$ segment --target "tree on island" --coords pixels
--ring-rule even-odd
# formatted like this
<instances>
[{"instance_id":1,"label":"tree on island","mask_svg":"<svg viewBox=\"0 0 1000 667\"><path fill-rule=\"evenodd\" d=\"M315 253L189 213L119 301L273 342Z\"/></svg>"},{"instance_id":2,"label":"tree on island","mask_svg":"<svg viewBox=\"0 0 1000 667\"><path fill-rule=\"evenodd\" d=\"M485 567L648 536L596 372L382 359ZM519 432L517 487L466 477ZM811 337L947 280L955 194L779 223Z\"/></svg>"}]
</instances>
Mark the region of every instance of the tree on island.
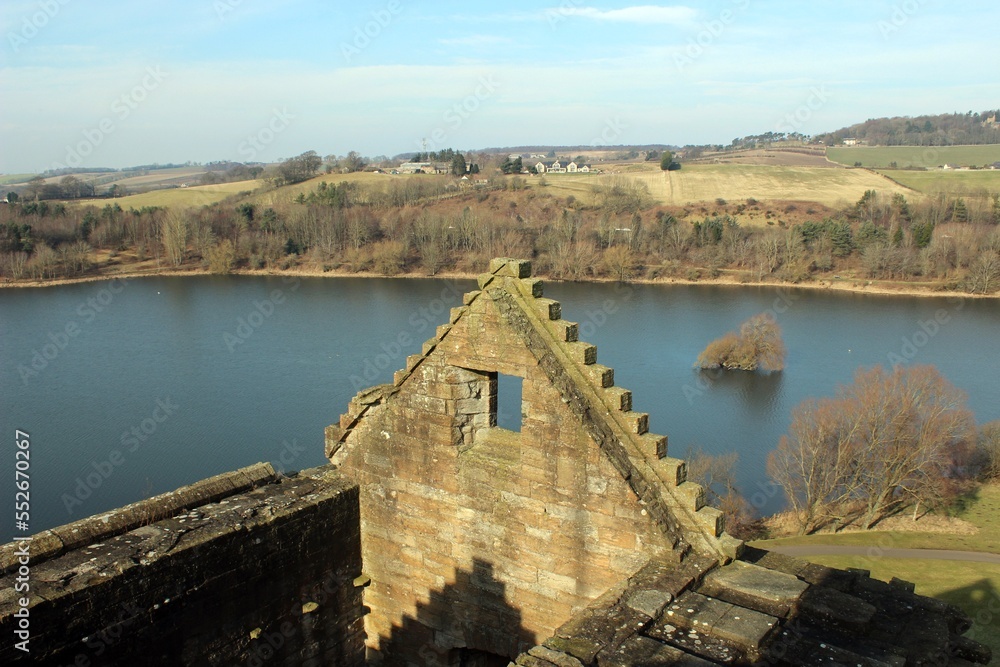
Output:
<instances>
[{"instance_id":1,"label":"tree on island","mask_svg":"<svg viewBox=\"0 0 1000 667\"><path fill-rule=\"evenodd\" d=\"M756 371L759 368L769 372L783 370L786 351L781 335L780 328L774 318L764 312L752 317L741 324L739 332L730 332L710 343L698 357L697 366L703 369L717 369Z\"/></svg>"}]
</instances>

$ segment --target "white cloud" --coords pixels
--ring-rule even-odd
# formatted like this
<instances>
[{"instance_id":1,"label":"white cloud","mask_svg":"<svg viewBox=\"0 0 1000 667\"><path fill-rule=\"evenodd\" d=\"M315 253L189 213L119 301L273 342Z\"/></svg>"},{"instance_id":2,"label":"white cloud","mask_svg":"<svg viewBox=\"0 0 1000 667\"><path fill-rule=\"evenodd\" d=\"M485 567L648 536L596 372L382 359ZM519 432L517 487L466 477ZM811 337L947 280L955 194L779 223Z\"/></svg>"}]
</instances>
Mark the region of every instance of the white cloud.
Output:
<instances>
[{"instance_id":1,"label":"white cloud","mask_svg":"<svg viewBox=\"0 0 1000 667\"><path fill-rule=\"evenodd\" d=\"M697 11L691 7L679 6L642 5L610 10L601 10L591 7L560 7L548 11L567 16L576 16L605 21L653 24L665 24L684 25L693 21L697 16Z\"/></svg>"}]
</instances>

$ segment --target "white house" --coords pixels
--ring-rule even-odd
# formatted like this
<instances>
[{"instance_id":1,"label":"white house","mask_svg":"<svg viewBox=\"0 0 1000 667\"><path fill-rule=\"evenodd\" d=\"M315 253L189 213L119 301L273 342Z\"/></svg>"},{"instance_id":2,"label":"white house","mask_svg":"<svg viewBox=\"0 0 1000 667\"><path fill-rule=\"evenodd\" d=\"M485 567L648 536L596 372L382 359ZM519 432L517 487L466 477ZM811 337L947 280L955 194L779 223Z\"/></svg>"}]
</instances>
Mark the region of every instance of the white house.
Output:
<instances>
[{"instance_id":1,"label":"white house","mask_svg":"<svg viewBox=\"0 0 1000 667\"><path fill-rule=\"evenodd\" d=\"M588 173L594 170L590 165L579 166L575 161L571 161L565 164L558 159L553 161L539 161L534 167L536 172L540 174L547 173L576 173L581 172Z\"/></svg>"}]
</instances>

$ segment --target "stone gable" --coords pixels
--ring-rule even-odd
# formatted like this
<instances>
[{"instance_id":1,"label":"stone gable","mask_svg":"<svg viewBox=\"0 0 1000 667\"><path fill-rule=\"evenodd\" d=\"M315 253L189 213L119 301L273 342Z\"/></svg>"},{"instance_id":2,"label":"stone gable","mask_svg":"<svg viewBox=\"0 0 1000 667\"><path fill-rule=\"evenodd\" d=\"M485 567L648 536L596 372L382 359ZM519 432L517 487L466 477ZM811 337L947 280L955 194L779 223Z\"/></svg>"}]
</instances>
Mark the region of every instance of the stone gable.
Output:
<instances>
[{"instance_id":1,"label":"stone gable","mask_svg":"<svg viewBox=\"0 0 1000 667\"><path fill-rule=\"evenodd\" d=\"M362 543L365 572L373 580L365 596L370 647L383 651L383 640L421 614L426 620L422 634L387 648L394 656L439 650L471 648L512 657L510 639L476 642L470 627L520 627L515 649L526 648L547 636L610 587L639 570L651 557L679 563L690 550L724 561L736 555L741 544L723 532L721 511L704 506L704 490L686 480L684 462L667 456L666 438L648 432L648 414L633 411L631 393L613 385L613 370L597 363L597 348L579 340L577 325L562 319L560 303L543 298L541 282L531 278L528 262L494 259L490 273L480 278L480 290L465 295L464 303L395 377L393 383L359 393L338 425L327 430L327 453L334 464L361 486ZM497 374L522 378L520 433L497 427ZM482 610L475 602L483 591L503 589L505 604ZM489 566L490 582L453 587L461 575L475 572ZM475 609L475 615L458 618L455 608Z\"/></svg>"}]
</instances>

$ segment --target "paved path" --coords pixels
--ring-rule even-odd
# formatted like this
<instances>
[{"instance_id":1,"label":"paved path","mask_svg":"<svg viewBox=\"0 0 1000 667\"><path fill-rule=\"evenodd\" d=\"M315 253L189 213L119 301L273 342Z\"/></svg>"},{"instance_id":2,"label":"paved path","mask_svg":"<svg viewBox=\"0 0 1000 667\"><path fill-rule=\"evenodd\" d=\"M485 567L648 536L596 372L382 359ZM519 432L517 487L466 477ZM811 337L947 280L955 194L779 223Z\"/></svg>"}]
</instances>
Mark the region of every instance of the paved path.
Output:
<instances>
[{"instance_id":1,"label":"paved path","mask_svg":"<svg viewBox=\"0 0 1000 667\"><path fill-rule=\"evenodd\" d=\"M795 557L822 556L857 556L877 558L914 558L989 563L1000 564L1000 554L991 553L948 550L896 548L882 548L874 546L805 545L803 546L779 546L769 547L771 551Z\"/></svg>"}]
</instances>

